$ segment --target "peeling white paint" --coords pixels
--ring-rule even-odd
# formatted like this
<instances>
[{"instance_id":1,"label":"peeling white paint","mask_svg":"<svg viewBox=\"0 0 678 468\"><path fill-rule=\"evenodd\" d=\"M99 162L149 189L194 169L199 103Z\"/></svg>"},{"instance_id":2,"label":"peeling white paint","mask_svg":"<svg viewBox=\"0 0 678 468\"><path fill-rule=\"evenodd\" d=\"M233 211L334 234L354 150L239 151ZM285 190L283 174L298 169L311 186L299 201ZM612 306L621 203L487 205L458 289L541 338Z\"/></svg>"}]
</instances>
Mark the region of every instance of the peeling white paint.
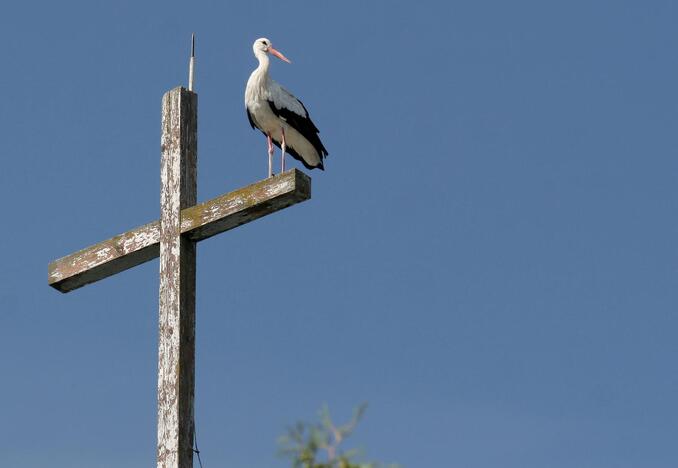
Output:
<instances>
[{"instance_id":1,"label":"peeling white paint","mask_svg":"<svg viewBox=\"0 0 678 468\"><path fill-rule=\"evenodd\" d=\"M181 142L182 137L195 142L196 122L195 109L189 109L191 96L181 89L175 89L166 94L163 101L161 176L160 267L159 327L160 331L158 367L158 451L157 467L162 468L192 468L194 358L195 290L195 249L191 247L191 242L181 235L181 209L194 204L196 199L196 147L189 142Z\"/></svg>"}]
</instances>

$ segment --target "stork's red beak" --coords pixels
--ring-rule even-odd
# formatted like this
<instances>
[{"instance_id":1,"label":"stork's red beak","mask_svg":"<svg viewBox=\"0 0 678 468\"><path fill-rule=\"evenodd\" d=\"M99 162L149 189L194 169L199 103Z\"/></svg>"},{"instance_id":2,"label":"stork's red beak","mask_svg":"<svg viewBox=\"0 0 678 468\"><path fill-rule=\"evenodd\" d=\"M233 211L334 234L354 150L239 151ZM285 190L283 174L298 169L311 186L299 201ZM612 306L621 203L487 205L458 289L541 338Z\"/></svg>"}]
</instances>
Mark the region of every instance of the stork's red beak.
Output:
<instances>
[{"instance_id":1,"label":"stork's red beak","mask_svg":"<svg viewBox=\"0 0 678 468\"><path fill-rule=\"evenodd\" d=\"M282 53L275 49L271 46L268 47L268 52L269 52L277 57L282 60L288 63L291 63L291 61L282 54Z\"/></svg>"}]
</instances>

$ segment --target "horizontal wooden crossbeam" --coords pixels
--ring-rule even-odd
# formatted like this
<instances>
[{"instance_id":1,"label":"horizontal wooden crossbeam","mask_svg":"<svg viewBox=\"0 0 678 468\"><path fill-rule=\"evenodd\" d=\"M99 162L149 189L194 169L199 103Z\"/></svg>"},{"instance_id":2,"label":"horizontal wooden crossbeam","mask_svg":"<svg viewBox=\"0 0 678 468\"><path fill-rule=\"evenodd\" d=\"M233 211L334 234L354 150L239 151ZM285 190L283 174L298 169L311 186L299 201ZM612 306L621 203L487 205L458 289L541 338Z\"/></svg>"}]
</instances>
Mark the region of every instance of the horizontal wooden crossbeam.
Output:
<instances>
[{"instance_id":1,"label":"horizontal wooden crossbeam","mask_svg":"<svg viewBox=\"0 0 678 468\"><path fill-rule=\"evenodd\" d=\"M186 209L181 210L181 232L192 240L199 241L249 222L297 203L310 199L311 193L311 179L300 171L294 169ZM65 293L151 260L159 256L159 246L160 232L159 221L154 221L49 263L48 272L49 285L60 291Z\"/></svg>"}]
</instances>

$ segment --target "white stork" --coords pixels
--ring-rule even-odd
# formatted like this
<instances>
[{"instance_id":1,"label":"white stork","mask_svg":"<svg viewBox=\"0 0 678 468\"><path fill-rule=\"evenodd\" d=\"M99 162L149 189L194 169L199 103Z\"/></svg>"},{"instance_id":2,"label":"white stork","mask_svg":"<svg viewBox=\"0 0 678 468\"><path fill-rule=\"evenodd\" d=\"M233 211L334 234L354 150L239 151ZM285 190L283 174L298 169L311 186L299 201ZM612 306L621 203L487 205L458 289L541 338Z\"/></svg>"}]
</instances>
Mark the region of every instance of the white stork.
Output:
<instances>
[{"instance_id":1,"label":"white stork","mask_svg":"<svg viewBox=\"0 0 678 468\"><path fill-rule=\"evenodd\" d=\"M285 171L285 153L287 152L309 169L317 168L324 170L323 160L328 154L318 135L319 131L310 118L308 112L302 102L268 76L269 62L268 52L286 62L291 63L284 55L272 47L270 40L261 37L253 43L253 52L259 63L258 67L253 71L248 80L245 92L245 101L248 118L252 128L257 128L267 136L268 148L268 163L269 177L272 176L273 143L282 149L282 171Z\"/></svg>"}]
</instances>

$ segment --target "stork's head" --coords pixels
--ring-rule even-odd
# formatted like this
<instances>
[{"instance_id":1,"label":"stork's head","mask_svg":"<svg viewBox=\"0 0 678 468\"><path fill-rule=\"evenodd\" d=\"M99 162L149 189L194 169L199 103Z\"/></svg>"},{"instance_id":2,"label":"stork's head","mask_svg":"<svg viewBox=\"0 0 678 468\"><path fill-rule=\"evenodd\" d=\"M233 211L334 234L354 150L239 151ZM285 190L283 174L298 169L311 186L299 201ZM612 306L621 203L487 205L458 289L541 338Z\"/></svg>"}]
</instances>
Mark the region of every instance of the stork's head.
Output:
<instances>
[{"instance_id":1,"label":"stork's head","mask_svg":"<svg viewBox=\"0 0 678 468\"><path fill-rule=\"evenodd\" d=\"M253 51L255 56L264 53L269 53L288 63L291 63L291 61L285 57L282 53L275 49L273 47L270 40L266 38L259 38L254 42L253 47Z\"/></svg>"}]
</instances>

